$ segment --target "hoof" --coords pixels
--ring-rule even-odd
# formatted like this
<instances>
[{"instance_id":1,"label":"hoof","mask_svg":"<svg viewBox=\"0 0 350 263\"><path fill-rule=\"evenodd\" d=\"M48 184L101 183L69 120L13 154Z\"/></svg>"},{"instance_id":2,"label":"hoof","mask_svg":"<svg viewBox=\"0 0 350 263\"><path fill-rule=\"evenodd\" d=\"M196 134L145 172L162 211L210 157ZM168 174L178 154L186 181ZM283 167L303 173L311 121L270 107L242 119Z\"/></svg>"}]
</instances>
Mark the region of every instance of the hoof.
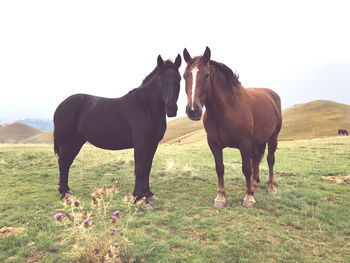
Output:
<instances>
[{"instance_id":1,"label":"hoof","mask_svg":"<svg viewBox=\"0 0 350 263\"><path fill-rule=\"evenodd\" d=\"M277 188L275 187L268 187L268 192L273 194L276 193L277 193Z\"/></svg>"},{"instance_id":2,"label":"hoof","mask_svg":"<svg viewBox=\"0 0 350 263\"><path fill-rule=\"evenodd\" d=\"M213 207L216 208L221 209L225 207L226 206L226 202L220 201L215 201Z\"/></svg>"},{"instance_id":3,"label":"hoof","mask_svg":"<svg viewBox=\"0 0 350 263\"><path fill-rule=\"evenodd\" d=\"M147 197L147 201L159 201L159 198L157 196L153 195L149 197Z\"/></svg>"},{"instance_id":4,"label":"hoof","mask_svg":"<svg viewBox=\"0 0 350 263\"><path fill-rule=\"evenodd\" d=\"M153 207L148 203L146 204L141 205L139 209L142 211L148 211L153 210Z\"/></svg>"},{"instance_id":5,"label":"hoof","mask_svg":"<svg viewBox=\"0 0 350 263\"><path fill-rule=\"evenodd\" d=\"M69 189L67 192L63 193L62 193L60 198L61 200L65 198L66 194L73 195L73 192Z\"/></svg>"},{"instance_id":6,"label":"hoof","mask_svg":"<svg viewBox=\"0 0 350 263\"><path fill-rule=\"evenodd\" d=\"M253 207L256 203L256 201L250 201L244 200L243 203L243 207L248 207L246 208L250 207Z\"/></svg>"}]
</instances>

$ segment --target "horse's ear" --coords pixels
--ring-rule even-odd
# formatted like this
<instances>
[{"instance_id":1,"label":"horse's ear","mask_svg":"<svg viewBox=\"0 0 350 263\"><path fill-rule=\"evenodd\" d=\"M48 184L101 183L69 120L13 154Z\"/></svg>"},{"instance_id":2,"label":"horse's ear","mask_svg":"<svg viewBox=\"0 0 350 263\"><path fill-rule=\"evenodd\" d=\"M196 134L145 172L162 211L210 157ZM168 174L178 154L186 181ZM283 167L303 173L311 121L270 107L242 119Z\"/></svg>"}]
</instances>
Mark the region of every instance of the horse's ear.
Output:
<instances>
[{"instance_id":1,"label":"horse's ear","mask_svg":"<svg viewBox=\"0 0 350 263\"><path fill-rule=\"evenodd\" d=\"M160 54L157 59L157 64L158 68L162 67L164 64L164 62Z\"/></svg>"},{"instance_id":2,"label":"horse's ear","mask_svg":"<svg viewBox=\"0 0 350 263\"><path fill-rule=\"evenodd\" d=\"M209 48L207 46L206 48L202 58L203 59L203 63L207 64L210 60L211 54L211 52Z\"/></svg>"},{"instance_id":3,"label":"horse's ear","mask_svg":"<svg viewBox=\"0 0 350 263\"><path fill-rule=\"evenodd\" d=\"M183 55L184 59L186 62L187 64L191 59L192 61L192 58L186 48L185 48L183 52Z\"/></svg>"},{"instance_id":4,"label":"horse's ear","mask_svg":"<svg viewBox=\"0 0 350 263\"><path fill-rule=\"evenodd\" d=\"M174 63L177 68L179 68L181 65L181 57L179 53L175 60L175 63Z\"/></svg>"}]
</instances>

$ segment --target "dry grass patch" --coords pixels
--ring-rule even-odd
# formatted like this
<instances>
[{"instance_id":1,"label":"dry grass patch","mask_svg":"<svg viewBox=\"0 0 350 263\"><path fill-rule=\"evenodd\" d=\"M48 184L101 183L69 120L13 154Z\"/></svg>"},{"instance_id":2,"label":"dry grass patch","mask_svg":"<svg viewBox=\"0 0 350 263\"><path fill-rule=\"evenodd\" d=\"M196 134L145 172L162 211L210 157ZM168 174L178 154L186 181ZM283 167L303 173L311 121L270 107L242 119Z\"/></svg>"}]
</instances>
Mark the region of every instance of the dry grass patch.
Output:
<instances>
[{"instance_id":1,"label":"dry grass patch","mask_svg":"<svg viewBox=\"0 0 350 263\"><path fill-rule=\"evenodd\" d=\"M20 228L8 227L4 227L0 229L0 237L2 238L7 237L13 235L17 235L17 234L26 232L28 230L25 228Z\"/></svg>"}]
</instances>

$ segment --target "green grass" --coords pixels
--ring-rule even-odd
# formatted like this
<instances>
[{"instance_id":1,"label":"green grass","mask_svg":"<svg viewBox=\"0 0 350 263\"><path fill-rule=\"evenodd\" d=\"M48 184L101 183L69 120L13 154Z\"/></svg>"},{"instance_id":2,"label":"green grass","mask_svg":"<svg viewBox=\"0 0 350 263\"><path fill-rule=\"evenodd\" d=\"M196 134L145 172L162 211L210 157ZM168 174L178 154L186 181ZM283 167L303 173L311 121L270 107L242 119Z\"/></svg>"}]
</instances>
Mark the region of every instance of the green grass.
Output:
<instances>
[{"instance_id":1,"label":"green grass","mask_svg":"<svg viewBox=\"0 0 350 263\"><path fill-rule=\"evenodd\" d=\"M247 209L241 206L245 193L245 179L241 172L240 155L237 149L224 149L225 171L225 184L227 191L227 207L221 210L212 209L212 205L217 193L217 180L213 159L207 144L177 145L160 145L155 157L150 182L152 190L161 200L153 203L154 211L138 212L125 233L129 241L120 248L120 257L123 262L350 262L350 189L348 183L337 184L321 180L323 174L334 174L350 175L350 137L333 137L329 138L280 143L276 155L275 172L294 173L295 177L276 175L278 194L272 195L267 193L268 169L265 156L260 168L262 181L255 191L256 207ZM0 227L26 227L27 232L0 239L0 262L31 262L35 259L41 262L64 262L69 260L69 252L74 253L74 248L64 244L62 227L53 220L53 215L63 210L57 189L58 177L57 159L53 154L52 146L21 146L1 145L0 150ZM111 204L110 211L120 210L122 215L127 212L122 200L126 192L133 192L133 150L115 152L101 150L86 144L73 164L70 176L70 186L86 208L90 202L90 193L94 187L111 186L116 176L120 183L119 194Z\"/></svg>"}]
</instances>

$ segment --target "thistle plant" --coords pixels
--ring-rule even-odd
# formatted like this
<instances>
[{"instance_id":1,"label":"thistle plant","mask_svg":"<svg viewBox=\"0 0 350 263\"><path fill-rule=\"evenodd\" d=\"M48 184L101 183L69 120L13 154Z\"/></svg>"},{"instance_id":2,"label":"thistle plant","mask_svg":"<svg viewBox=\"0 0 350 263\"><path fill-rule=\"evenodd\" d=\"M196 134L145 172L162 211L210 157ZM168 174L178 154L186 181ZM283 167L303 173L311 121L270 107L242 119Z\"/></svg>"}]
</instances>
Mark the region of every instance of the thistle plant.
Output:
<instances>
[{"instance_id":1,"label":"thistle plant","mask_svg":"<svg viewBox=\"0 0 350 263\"><path fill-rule=\"evenodd\" d=\"M123 202L118 206L123 208L122 213L118 210L111 212L111 204L118 193L117 184L115 184L110 188L104 187L101 189L94 188L91 195L91 203L86 208L75 196L67 194L63 202L63 211L59 212L54 215L54 219L57 223L63 225L63 242L67 245L71 245L72 247L68 255L72 262L120 262L120 252L123 247L129 245L126 235L128 228L129 222L133 220L140 204L135 204L129 194L124 197Z\"/></svg>"}]
</instances>

